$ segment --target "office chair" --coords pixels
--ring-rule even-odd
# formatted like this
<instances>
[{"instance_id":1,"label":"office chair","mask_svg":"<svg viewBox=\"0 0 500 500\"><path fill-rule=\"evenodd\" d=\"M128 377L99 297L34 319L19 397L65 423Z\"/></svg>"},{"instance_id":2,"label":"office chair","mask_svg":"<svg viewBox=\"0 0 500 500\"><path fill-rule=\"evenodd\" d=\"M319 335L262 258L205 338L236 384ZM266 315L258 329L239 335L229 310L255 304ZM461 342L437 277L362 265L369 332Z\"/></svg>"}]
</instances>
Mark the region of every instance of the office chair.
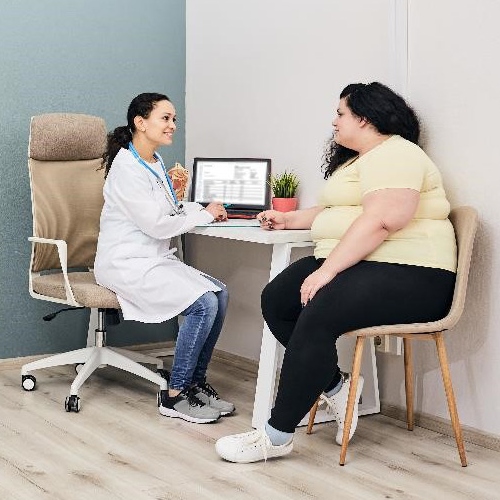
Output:
<instances>
[{"instance_id":1,"label":"office chair","mask_svg":"<svg viewBox=\"0 0 500 500\"><path fill-rule=\"evenodd\" d=\"M168 374L163 368L163 360L136 352L106 346L106 314L120 307L115 294L96 283L92 269L96 252L100 215L103 204L104 169L99 169L106 142L106 127L102 118L80 114L55 113L31 117L28 159L32 203L33 225L32 248L29 275L29 292L33 298L75 307L88 307L97 312L97 328L95 332L95 345L41 359L24 365L21 370L23 388L28 391L35 389L36 379L30 372L39 369L75 363L78 373L70 387L70 393L65 402L66 411L79 412L80 406L79 389L85 381L99 366L109 365L129 372L159 385L160 390L166 390ZM157 365L156 373L139 363Z\"/></svg>"},{"instance_id":2,"label":"office chair","mask_svg":"<svg viewBox=\"0 0 500 500\"><path fill-rule=\"evenodd\" d=\"M434 339L436 346L453 430L462 467L467 466L464 444L452 384L443 335L444 331L452 329L458 322L463 312L470 265L474 240L478 222L478 216L475 208L463 206L453 209L450 214L450 219L454 227L458 250L458 260L456 282L452 304L449 312L445 318L434 322L377 326L360 329L344 334L356 338L352 367L352 378L348 397L340 456L340 465L344 465L346 456L359 376L364 342L366 338L385 335L403 338L404 354L406 403L407 409L407 429L411 431L414 426L413 403L414 392L413 381L412 350L412 340L425 340ZM306 434L311 434L317 408L321 401L321 396L313 406L311 410Z\"/></svg>"}]
</instances>

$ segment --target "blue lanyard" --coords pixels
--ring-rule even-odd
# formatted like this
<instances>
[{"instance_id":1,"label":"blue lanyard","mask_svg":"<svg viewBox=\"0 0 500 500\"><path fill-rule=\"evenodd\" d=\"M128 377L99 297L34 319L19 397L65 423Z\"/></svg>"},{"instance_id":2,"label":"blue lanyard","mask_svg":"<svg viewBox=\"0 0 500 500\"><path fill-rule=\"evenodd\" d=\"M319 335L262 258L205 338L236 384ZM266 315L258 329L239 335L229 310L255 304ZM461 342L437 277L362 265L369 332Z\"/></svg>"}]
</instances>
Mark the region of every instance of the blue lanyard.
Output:
<instances>
[{"instance_id":1,"label":"blue lanyard","mask_svg":"<svg viewBox=\"0 0 500 500\"><path fill-rule=\"evenodd\" d=\"M132 142L129 142L128 148L129 150L142 166L152 173L161 184L165 188L163 180L158 173L147 164L140 156L137 151ZM174 189L171 181L168 175L162 159L157 153L154 153L154 158L158 160L160 163L169 187L175 206L179 205L178 204L178 200Z\"/></svg>"}]
</instances>

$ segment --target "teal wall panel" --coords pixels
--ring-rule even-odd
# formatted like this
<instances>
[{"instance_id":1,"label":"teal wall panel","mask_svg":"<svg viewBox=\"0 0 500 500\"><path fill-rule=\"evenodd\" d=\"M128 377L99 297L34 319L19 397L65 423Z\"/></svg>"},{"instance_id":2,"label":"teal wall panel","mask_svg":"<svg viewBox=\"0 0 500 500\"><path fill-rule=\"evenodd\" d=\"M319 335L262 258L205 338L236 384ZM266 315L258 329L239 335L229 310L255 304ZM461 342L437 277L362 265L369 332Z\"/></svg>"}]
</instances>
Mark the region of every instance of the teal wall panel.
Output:
<instances>
[{"instance_id":1,"label":"teal wall panel","mask_svg":"<svg viewBox=\"0 0 500 500\"><path fill-rule=\"evenodd\" d=\"M28 271L30 248L27 239L32 230L30 195L27 165L28 129L31 116L49 112L73 112L99 115L104 118L109 129L126 123L126 109L131 99L140 92L159 92L168 94L177 108L178 124L174 145L160 152L169 166L176 161L183 163L185 148L184 117L185 73L185 3L178 0L74 0L70 2L61 0L3 0L0 18L0 144L0 322L0 359L68 350L81 347L87 335L88 312L78 311L62 314L50 322L42 322L42 316L58 308L56 304L32 299L28 292ZM166 340L175 336L176 321L159 325L123 324L109 328L109 344L123 345Z\"/></svg>"}]
</instances>

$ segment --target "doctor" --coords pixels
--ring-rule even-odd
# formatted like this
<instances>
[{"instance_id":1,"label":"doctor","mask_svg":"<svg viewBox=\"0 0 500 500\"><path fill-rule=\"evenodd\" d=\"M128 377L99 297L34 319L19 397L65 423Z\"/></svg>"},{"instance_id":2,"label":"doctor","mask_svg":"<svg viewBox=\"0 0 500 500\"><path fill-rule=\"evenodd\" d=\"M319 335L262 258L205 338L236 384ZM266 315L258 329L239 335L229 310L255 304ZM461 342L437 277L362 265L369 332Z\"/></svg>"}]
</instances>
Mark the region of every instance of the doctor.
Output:
<instances>
[{"instance_id":1,"label":"doctor","mask_svg":"<svg viewBox=\"0 0 500 500\"><path fill-rule=\"evenodd\" d=\"M107 147L103 157L103 166L105 170L104 201L94 270L97 282L116 293L125 319L149 323L159 323L179 315L186 317L179 330L169 385L168 395L163 396L159 409L162 415L179 418L196 423L212 422L234 411L234 405L219 398L218 394L206 380L206 372L213 350L222 328L227 306L228 294L224 284L181 262L174 254L175 248L170 249L170 239L187 232L198 224L227 219L226 211L220 203L211 203L205 208L197 203L178 201L161 157L156 151L157 147L171 145L175 128L176 115L174 106L165 94L143 93L134 98L128 108L126 126L119 127L108 134Z\"/></svg>"}]
</instances>

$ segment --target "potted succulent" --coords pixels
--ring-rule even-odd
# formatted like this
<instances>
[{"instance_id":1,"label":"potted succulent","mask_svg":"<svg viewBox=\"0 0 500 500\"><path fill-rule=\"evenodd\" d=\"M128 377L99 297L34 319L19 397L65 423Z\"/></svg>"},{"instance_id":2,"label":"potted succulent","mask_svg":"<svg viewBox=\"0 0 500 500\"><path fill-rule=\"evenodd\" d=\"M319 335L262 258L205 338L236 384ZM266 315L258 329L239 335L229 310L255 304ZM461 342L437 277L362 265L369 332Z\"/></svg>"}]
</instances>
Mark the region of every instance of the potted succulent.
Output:
<instances>
[{"instance_id":1,"label":"potted succulent","mask_svg":"<svg viewBox=\"0 0 500 500\"><path fill-rule=\"evenodd\" d=\"M297 199L295 196L300 182L296 174L292 172L287 172L286 170L282 173L273 175L271 174L269 182L273 195L272 200L272 205L273 209L283 212L291 211L297 209Z\"/></svg>"}]
</instances>

